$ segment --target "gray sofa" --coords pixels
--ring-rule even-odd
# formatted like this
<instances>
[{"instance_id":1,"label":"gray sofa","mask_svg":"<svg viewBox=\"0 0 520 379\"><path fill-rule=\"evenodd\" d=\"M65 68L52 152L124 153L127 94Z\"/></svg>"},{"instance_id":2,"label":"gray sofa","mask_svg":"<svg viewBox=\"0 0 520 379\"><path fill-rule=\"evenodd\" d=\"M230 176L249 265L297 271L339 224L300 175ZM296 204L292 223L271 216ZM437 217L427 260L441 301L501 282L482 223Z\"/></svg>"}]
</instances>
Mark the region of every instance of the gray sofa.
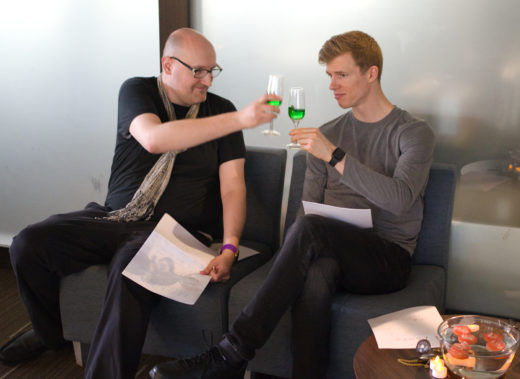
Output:
<instances>
[{"instance_id":1,"label":"gray sofa","mask_svg":"<svg viewBox=\"0 0 520 379\"><path fill-rule=\"evenodd\" d=\"M248 191L248 213L243 242L260 250L259 256L242 261L233 268L232 280L225 284L211 284L194 306L188 306L165 299L153 313L144 348L145 353L166 356L191 356L207 349L203 336L212 334L216 338L229 329L229 325L253 296L265 278L272 263L271 256L279 247L280 214L286 158L286 151L278 149L247 148L246 180ZM456 176L454 166L433 164L425 197L425 212L423 225L414 257L414 264L409 284L403 290L383 295L362 296L345 293L336 294L332 309L331 359L328 376L335 379L353 377L353 357L357 347L372 333L366 319L404 308L419 305L435 305L441 313L444 309L449 240ZM62 279L60 298L64 335L67 340L80 342L83 354L91 338L100 311L106 284L106 266L94 266L82 272ZM291 374L290 318L287 312L264 348L259 349L255 358L249 365L251 372L289 378ZM304 175L306 164L304 152L297 152L294 157L285 227L285 231L290 227L300 206Z\"/></svg>"},{"instance_id":2,"label":"gray sofa","mask_svg":"<svg viewBox=\"0 0 520 379\"><path fill-rule=\"evenodd\" d=\"M332 379L354 378L353 357L358 347L371 333L367 319L409 307L421 305L435 305L441 314L444 310L449 242L456 176L455 167L450 165L433 164L425 195L425 207L423 224L413 258L414 263L408 285L403 290L383 295L356 295L348 293L338 293L335 297L332 308L331 354L327 376ZM284 316L265 346L257 351L255 359L250 362L248 367L250 371L288 378L290 377L292 360L290 342L291 324L289 310ZM267 275L271 265L271 261L237 283L231 290L229 308L231 321L237 317L241 310L253 296ZM292 223L300 206L306 162L305 155L301 150L294 157L285 228L286 232Z\"/></svg>"},{"instance_id":3,"label":"gray sofa","mask_svg":"<svg viewBox=\"0 0 520 379\"><path fill-rule=\"evenodd\" d=\"M215 283L208 286L195 305L191 306L164 299L152 314L143 351L148 354L167 356L185 356L199 353L207 348L205 338L219 338L228 329L228 301L230 290L236 282L268 261L279 248L281 207L287 154L286 149L279 149L248 147L245 168L245 177L247 189L247 217L241 243L257 250L260 254L240 261L233 266L230 280L225 283ZM85 360L88 349L99 315L103 301L107 280L107 265L97 265L62 279L60 289L60 304L64 338L74 342L78 364Z\"/></svg>"}]
</instances>

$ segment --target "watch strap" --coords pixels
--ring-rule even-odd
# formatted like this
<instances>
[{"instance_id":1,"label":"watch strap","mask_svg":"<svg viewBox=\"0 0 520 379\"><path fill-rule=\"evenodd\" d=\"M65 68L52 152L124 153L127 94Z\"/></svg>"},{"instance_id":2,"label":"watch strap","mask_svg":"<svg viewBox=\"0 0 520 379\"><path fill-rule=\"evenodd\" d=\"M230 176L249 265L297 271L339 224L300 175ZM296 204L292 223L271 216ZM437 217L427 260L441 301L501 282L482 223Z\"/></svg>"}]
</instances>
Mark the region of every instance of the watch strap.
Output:
<instances>
[{"instance_id":1,"label":"watch strap","mask_svg":"<svg viewBox=\"0 0 520 379\"><path fill-rule=\"evenodd\" d=\"M332 157L330 161L328 163L333 167L335 167L336 164L343 159L346 154L340 147L336 147L336 148L332 153Z\"/></svg>"},{"instance_id":2,"label":"watch strap","mask_svg":"<svg viewBox=\"0 0 520 379\"><path fill-rule=\"evenodd\" d=\"M220 248L219 253L219 255L222 254L223 250L228 249L232 251L234 253L235 261L238 260L239 254L239 248L231 244L225 244Z\"/></svg>"}]
</instances>

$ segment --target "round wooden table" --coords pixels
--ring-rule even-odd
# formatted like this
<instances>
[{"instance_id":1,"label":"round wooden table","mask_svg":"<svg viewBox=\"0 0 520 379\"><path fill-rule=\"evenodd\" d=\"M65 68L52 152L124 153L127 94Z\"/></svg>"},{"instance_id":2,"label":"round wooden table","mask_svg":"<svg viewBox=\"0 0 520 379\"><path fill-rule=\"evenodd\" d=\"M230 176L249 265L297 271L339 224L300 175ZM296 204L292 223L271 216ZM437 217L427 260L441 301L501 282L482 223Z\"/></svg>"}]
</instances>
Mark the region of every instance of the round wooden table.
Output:
<instances>
[{"instance_id":1,"label":"round wooden table","mask_svg":"<svg viewBox=\"0 0 520 379\"><path fill-rule=\"evenodd\" d=\"M365 340L357 350L354 359L354 371L357 379L406 379L410 378L419 379L432 379L429 368L407 366L402 364L397 361L398 358L409 359L415 359L418 355L414 349L379 349L374 336L372 335ZM520 379L520 358L519 353L517 353L510 368L502 378L509 379ZM460 377L448 371L448 378L452 379Z\"/></svg>"}]
</instances>

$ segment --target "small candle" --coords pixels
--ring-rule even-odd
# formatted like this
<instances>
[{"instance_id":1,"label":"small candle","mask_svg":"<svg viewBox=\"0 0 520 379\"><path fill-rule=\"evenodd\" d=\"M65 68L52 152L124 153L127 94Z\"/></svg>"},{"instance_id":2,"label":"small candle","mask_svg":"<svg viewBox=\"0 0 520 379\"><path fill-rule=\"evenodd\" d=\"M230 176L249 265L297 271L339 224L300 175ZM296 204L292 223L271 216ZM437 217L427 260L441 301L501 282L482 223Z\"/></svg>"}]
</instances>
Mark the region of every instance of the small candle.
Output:
<instances>
[{"instance_id":1,"label":"small candle","mask_svg":"<svg viewBox=\"0 0 520 379\"><path fill-rule=\"evenodd\" d=\"M434 358L436 359L430 359L430 370L433 370L435 366L439 364L439 363L443 364L443 362L438 355Z\"/></svg>"},{"instance_id":2,"label":"small candle","mask_svg":"<svg viewBox=\"0 0 520 379\"><path fill-rule=\"evenodd\" d=\"M447 368L443 365L437 365L432 371L432 376L435 378L446 378L447 376Z\"/></svg>"},{"instance_id":3,"label":"small candle","mask_svg":"<svg viewBox=\"0 0 520 379\"><path fill-rule=\"evenodd\" d=\"M430 365L431 373L434 378L446 378L447 376L447 369L444 364L443 360L438 357L437 355L435 359L430 361Z\"/></svg>"}]
</instances>

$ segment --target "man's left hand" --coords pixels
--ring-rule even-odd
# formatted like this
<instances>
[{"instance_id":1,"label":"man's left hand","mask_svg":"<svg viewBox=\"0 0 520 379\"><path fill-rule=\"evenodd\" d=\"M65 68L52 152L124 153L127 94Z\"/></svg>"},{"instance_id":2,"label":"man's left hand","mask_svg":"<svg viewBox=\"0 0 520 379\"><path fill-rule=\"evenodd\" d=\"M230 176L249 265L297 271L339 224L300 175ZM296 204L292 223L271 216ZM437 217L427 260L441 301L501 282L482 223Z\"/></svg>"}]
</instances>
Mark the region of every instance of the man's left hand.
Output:
<instances>
[{"instance_id":1,"label":"man's left hand","mask_svg":"<svg viewBox=\"0 0 520 379\"><path fill-rule=\"evenodd\" d=\"M230 277L230 271L233 264L235 258L233 252L229 251L225 251L221 254L212 259L204 270L200 271L200 274L207 275L211 275L211 282L226 282Z\"/></svg>"}]
</instances>

